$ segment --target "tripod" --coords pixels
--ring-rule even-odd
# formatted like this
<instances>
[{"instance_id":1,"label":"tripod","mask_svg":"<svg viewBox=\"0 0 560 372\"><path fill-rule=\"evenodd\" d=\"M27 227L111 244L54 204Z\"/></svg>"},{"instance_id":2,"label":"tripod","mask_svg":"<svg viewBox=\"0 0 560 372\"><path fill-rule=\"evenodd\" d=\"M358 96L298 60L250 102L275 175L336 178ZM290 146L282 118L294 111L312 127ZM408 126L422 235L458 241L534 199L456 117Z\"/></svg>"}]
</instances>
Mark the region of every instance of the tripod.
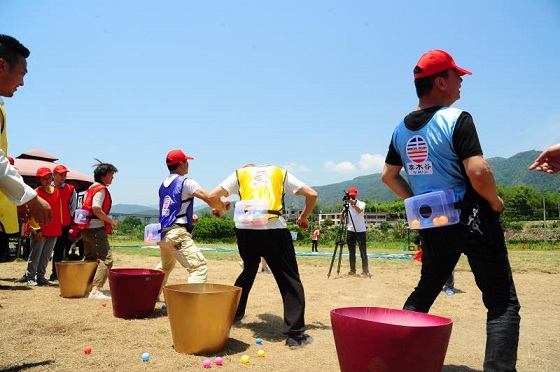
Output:
<instances>
[{"instance_id":1,"label":"tripod","mask_svg":"<svg viewBox=\"0 0 560 372\"><path fill-rule=\"evenodd\" d=\"M327 278L329 278L331 274L335 258L338 252L339 256L338 257L337 274L339 274L341 265L342 253L343 247L346 242L346 233L347 227L348 217L350 218L353 226L355 226L352 216L349 212L349 204L345 199L342 215L341 221L337 233L334 251L332 257L329 269L327 274Z\"/></svg>"}]
</instances>

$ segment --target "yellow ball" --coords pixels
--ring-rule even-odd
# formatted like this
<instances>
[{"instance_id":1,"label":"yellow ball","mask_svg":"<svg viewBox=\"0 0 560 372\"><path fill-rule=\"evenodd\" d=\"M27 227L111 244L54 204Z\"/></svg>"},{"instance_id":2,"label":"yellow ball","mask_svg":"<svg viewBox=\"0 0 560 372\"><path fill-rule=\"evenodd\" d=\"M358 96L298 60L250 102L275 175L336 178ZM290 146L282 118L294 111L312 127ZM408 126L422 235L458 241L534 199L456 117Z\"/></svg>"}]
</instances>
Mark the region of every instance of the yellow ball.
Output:
<instances>
[{"instance_id":1,"label":"yellow ball","mask_svg":"<svg viewBox=\"0 0 560 372\"><path fill-rule=\"evenodd\" d=\"M264 357L265 355L265 354L264 350L258 350L257 354L259 358L260 357Z\"/></svg>"},{"instance_id":2,"label":"yellow ball","mask_svg":"<svg viewBox=\"0 0 560 372\"><path fill-rule=\"evenodd\" d=\"M420 221L416 220L413 220L411 223L411 227L414 229L419 229L420 227Z\"/></svg>"},{"instance_id":3,"label":"yellow ball","mask_svg":"<svg viewBox=\"0 0 560 372\"><path fill-rule=\"evenodd\" d=\"M447 216L443 215L439 217L439 221L440 225L444 225L448 224L449 221Z\"/></svg>"},{"instance_id":4,"label":"yellow ball","mask_svg":"<svg viewBox=\"0 0 560 372\"><path fill-rule=\"evenodd\" d=\"M250 359L248 355L243 355L241 358L241 362L245 364L249 363L249 359Z\"/></svg>"}]
</instances>

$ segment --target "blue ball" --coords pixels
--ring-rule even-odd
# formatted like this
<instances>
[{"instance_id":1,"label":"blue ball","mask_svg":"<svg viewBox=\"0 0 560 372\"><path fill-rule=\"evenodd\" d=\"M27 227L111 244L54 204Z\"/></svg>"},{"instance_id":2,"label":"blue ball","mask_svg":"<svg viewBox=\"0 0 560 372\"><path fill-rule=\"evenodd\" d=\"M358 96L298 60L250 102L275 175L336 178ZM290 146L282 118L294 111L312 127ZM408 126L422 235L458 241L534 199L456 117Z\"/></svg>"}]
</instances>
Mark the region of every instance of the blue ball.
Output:
<instances>
[{"instance_id":1,"label":"blue ball","mask_svg":"<svg viewBox=\"0 0 560 372\"><path fill-rule=\"evenodd\" d=\"M262 343L262 339L260 338L256 338L256 344L261 345Z\"/></svg>"},{"instance_id":2,"label":"blue ball","mask_svg":"<svg viewBox=\"0 0 560 372\"><path fill-rule=\"evenodd\" d=\"M149 361L150 357L150 354L146 352L142 354L142 360L145 362Z\"/></svg>"},{"instance_id":3,"label":"blue ball","mask_svg":"<svg viewBox=\"0 0 560 372\"><path fill-rule=\"evenodd\" d=\"M163 304L161 307L162 310L166 310L166 304Z\"/></svg>"}]
</instances>

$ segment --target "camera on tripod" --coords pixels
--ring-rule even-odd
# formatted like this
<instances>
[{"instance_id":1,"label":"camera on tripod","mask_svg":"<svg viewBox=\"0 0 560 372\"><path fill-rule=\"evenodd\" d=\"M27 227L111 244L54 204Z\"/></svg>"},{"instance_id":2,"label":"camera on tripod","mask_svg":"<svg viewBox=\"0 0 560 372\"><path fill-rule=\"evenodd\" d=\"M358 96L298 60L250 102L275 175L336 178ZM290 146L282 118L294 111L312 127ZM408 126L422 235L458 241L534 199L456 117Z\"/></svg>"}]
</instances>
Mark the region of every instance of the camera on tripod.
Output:
<instances>
[{"instance_id":1,"label":"camera on tripod","mask_svg":"<svg viewBox=\"0 0 560 372\"><path fill-rule=\"evenodd\" d=\"M344 194L343 199L342 197L342 201L346 203L351 199L351 200L355 200L356 198L356 197L352 195L351 197L348 192L345 190L343 190Z\"/></svg>"}]
</instances>

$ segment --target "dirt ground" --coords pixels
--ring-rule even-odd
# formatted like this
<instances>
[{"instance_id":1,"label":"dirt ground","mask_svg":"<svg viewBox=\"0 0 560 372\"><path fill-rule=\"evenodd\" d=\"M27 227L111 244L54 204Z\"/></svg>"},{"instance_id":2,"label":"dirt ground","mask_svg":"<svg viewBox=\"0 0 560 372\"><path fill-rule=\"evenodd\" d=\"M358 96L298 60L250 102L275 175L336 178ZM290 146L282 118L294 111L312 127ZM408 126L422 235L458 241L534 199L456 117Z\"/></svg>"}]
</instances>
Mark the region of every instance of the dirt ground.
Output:
<instances>
[{"instance_id":1,"label":"dirt ground","mask_svg":"<svg viewBox=\"0 0 560 372\"><path fill-rule=\"evenodd\" d=\"M190 371L203 370L203 360L223 356L223 366L212 365L212 370L233 371L257 370L262 371L335 371L339 368L329 315L330 309L353 306L373 306L399 309L417 281L420 265L412 260L371 259L370 266L373 276L369 278L347 276L347 266L338 275L335 268L330 278L326 276L330 260L326 257L324 267L300 262L300 270L306 293L308 333L314 338L314 343L303 348L288 349L281 334L282 312L281 299L272 275L259 274L250 296L246 316L241 325L232 327L227 348L217 355L186 355L174 351L169 322L161 303L157 303L153 316L146 319L124 320L113 316L110 300L104 308L100 300L61 298L58 286L30 288L13 282L24 273L25 262L0 263L0 371ZM560 288L560 274L521 272L513 274L522 306L522 324L518 358L518 371L558 371L557 359L560 354ZM443 371L481 371L485 342L485 310L471 273L467 270L456 272L457 295L450 296L440 295L430 313L454 319L453 329ZM223 253L224 260L209 260L209 283L233 284L240 271L238 255L234 253ZM157 258L115 252L115 268L154 268ZM187 271L178 266L171 275L169 284L184 283ZM151 354L151 360L143 362L141 356L145 351ZM241 364L240 359L245 354L250 356L249 364ZM267 354L263 359L256 356L260 348ZM93 353L85 355L83 349L90 345ZM263 338L263 345L254 344L257 337ZM408 348L422 345L402 345L404 354Z\"/></svg>"}]
</instances>

